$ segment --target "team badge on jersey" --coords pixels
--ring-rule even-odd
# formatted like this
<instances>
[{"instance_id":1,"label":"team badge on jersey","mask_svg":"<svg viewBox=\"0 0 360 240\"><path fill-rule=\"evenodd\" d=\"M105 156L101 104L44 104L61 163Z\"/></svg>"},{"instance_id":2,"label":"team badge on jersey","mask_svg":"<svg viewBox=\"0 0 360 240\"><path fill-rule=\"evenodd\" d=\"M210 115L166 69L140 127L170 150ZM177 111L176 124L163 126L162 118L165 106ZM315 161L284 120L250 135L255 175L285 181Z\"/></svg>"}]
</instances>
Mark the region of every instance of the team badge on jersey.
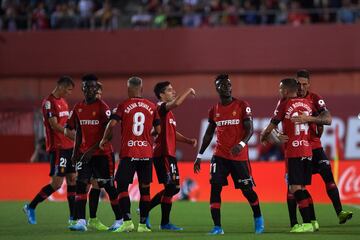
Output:
<instances>
[{"instance_id":1,"label":"team badge on jersey","mask_svg":"<svg viewBox=\"0 0 360 240\"><path fill-rule=\"evenodd\" d=\"M232 114L234 116L236 116L236 111L233 111Z\"/></svg>"},{"instance_id":2,"label":"team badge on jersey","mask_svg":"<svg viewBox=\"0 0 360 240\"><path fill-rule=\"evenodd\" d=\"M79 113L82 112L82 109L80 108L78 109Z\"/></svg>"},{"instance_id":3,"label":"team badge on jersey","mask_svg":"<svg viewBox=\"0 0 360 240\"><path fill-rule=\"evenodd\" d=\"M92 115L95 116L96 114L95 110L93 113L92 111Z\"/></svg>"},{"instance_id":4,"label":"team badge on jersey","mask_svg":"<svg viewBox=\"0 0 360 240\"><path fill-rule=\"evenodd\" d=\"M51 102L50 101L46 101L45 104L45 109L47 110L51 109Z\"/></svg>"},{"instance_id":5,"label":"team badge on jersey","mask_svg":"<svg viewBox=\"0 0 360 240\"><path fill-rule=\"evenodd\" d=\"M216 117L220 117L220 114L218 113L216 113Z\"/></svg>"}]
</instances>

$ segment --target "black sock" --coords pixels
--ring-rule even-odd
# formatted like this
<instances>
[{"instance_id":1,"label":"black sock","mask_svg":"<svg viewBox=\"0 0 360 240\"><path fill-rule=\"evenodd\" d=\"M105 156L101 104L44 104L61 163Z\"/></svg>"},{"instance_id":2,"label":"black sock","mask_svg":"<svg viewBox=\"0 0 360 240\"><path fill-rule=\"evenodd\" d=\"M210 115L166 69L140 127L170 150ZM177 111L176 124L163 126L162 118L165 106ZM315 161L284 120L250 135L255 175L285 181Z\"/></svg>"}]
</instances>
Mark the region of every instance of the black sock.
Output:
<instances>
[{"instance_id":1,"label":"black sock","mask_svg":"<svg viewBox=\"0 0 360 240\"><path fill-rule=\"evenodd\" d=\"M118 196L118 201L123 215L123 219L124 221L131 220L131 216L130 209L131 205L129 196L128 191L128 185L123 185L118 183L118 190L117 188Z\"/></svg>"},{"instance_id":2,"label":"black sock","mask_svg":"<svg viewBox=\"0 0 360 240\"><path fill-rule=\"evenodd\" d=\"M222 187L221 185L213 184L212 183L211 188L210 205L211 213L214 225L217 226L221 226L221 210L220 212L221 204L221 193Z\"/></svg>"},{"instance_id":3,"label":"black sock","mask_svg":"<svg viewBox=\"0 0 360 240\"><path fill-rule=\"evenodd\" d=\"M118 195L116 189L113 184L108 182L109 183L106 183L104 187L109 197L112 209L116 220L119 220L123 218L119 202L118 197Z\"/></svg>"},{"instance_id":4,"label":"black sock","mask_svg":"<svg viewBox=\"0 0 360 240\"><path fill-rule=\"evenodd\" d=\"M67 185L67 197L68 203L70 214L70 218L74 220L75 220L75 213L74 215L75 209L75 203L76 189L76 185Z\"/></svg>"},{"instance_id":5,"label":"black sock","mask_svg":"<svg viewBox=\"0 0 360 240\"><path fill-rule=\"evenodd\" d=\"M290 220L290 224L292 228L294 225L298 224L297 217L297 205L294 194L292 194L288 189L287 196L287 201L288 211Z\"/></svg>"},{"instance_id":6,"label":"black sock","mask_svg":"<svg viewBox=\"0 0 360 240\"><path fill-rule=\"evenodd\" d=\"M29 205L30 208L35 209L38 204L48 198L51 194L55 192L55 191L49 183L48 185L44 186L35 197L31 202Z\"/></svg>"},{"instance_id":7,"label":"black sock","mask_svg":"<svg viewBox=\"0 0 360 240\"><path fill-rule=\"evenodd\" d=\"M309 201L304 191L302 190L297 190L294 194L296 201L299 207L299 210L301 214L303 221L303 223L309 223L311 222L310 217Z\"/></svg>"},{"instance_id":8,"label":"black sock","mask_svg":"<svg viewBox=\"0 0 360 240\"><path fill-rule=\"evenodd\" d=\"M335 183L333 182L329 182L331 183L326 183L326 188L327 194L331 200L334 208L336 212L337 216L342 210L342 206L340 198L338 189Z\"/></svg>"},{"instance_id":9,"label":"black sock","mask_svg":"<svg viewBox=\"0 0 360 240\"><path fill-rule=\"evenodd\" d=\"M158 192L151 200L149 206L149 212L155 207L161 203L161 199L163 195L164 191L163 189L162 191Z\"/></svg>"},{"instance_id":10,"label":"black sock","mask_svg":"<svg viewBox=\"0 0 360 240\"><path fill-rule=\"evenodd\" d=\"M96 188L91 188L89 195L89 206L90 218L96 218L97 209L98 209L99 198L101 190Z\"/></svg>"},{"instance_id":11,"label":"black sock","mask_svg":"<svg viewBox=\"0 0 360 240\"><path fill-rule=\"evenodd\" d=\"M139 204L140 212L140 222L141 224L145 224L146 222L147 216L148 218L150 199L150 186L146 186L148 187L140 187L140 195L141 195Z\"/></svg>"},{"instance_id":12,"label":"black sock","mask_svg":"<svg viewBox=\"0 0 360 240\"><path fill-rule=\"evenodd\" d=\"M161 199L161 211L162 215L161 220L161 225L165 225L169 223L170 222L169 217L170 219L170 214L172 206L172 198L174 194L174 191L175 185L167 185L166 187L165 185L164 193Z\"/></svg>"},{"instance_id":13,"label":"black sock","mask_svg":"<svg viewBox=\"0 0 360 240\"><path fill-rule=\"evenodd\" d=\"M254 188L248 188L250 189L246 189L242 190L242 192L245 197L248 201L253 211L253 217L256 218L260 217L261 216L261 212L259 202L258 197L256 193L253 189Z\"/></svg>"},{"instance_id":14,"label":"black sock","mask_svg":"<svg viewBox=\"0 0 360 240\"><path fill-rule=\"evenodd\" d=\"M323 180L326 185L326 189L328 197L331 199L332 203L337 215L342 211L342 206L339 194L338 188L335 183L333 175L330 166L328 166L321 168L320 173L320 174Z\"/></svg>"},{"instance_id":15,"label":"black sock","mask_svg":"<svg viewBox=\"0 0 360 240\"><path fill-rule=\"evenodd\" d=\"M309 205L310 219L311 221L315 221L316 220L316 216L314 207L313 200L309 192L305 189L304 191L306 196L307 197L309 201Z\"/></svg>"},{"instance_id":16,"label":"black sock","mask_svg":"<svg viewBox=\"0 0 360 240\"><path fill-rule=\"evenodd\" d=\"M79 181L77 181L76 190L75 204L76 208L76 213L77 219L86 219L86 211L87 193L87 184L83 182Z\"/></svg>"}]
</instances>

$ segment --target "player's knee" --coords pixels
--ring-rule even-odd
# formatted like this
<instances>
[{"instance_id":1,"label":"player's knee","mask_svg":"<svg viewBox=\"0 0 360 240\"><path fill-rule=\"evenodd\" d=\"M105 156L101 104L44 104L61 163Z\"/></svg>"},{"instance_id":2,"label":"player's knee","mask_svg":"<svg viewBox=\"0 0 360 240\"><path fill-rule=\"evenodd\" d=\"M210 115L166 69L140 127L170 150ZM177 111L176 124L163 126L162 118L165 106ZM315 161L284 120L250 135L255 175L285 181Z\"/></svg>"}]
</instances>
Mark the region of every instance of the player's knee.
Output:
<instances>
[{"instance_id":1,"label":"player's knee","mask_svg":"<svg viewBox=\"0 0 360 240\"><path fill-rule=\"evenodd\" d=\"M81 181L78 180L76 183L76 188L77 188L76 192L79 193L87 193L87 184L85 182Z\"/></svg>"},{"instance_id":2,"label":"player's knee","mask_svg":"<svg viewBox=\"0 0 360 240\"><path fill-rule=\"evenodd\" d=\"M325 183L334 182L334 178L330 167L322 167L319 172L322 178Z\"/></svg>"},{"instance_id":3,"label":"player's knee","mask_svg":"<svg viewBox=\"0 0 360 240\"><path fill-rule=\"evenodd\" d=\"M290 185L289 187L289 191L294 194L296 191L301 190L302 190L302 186L300 185Z\"/></svg>"},{"instance_id":4,"label":"player's knee","mask_svg":"<svg viewBox=\"0 0 360 240\"><path fill-rule=\"evenodd\" d=\"M117 193L127 192L128 190L128 186L130 185L126 184L122 184L118 182L117 189Z\"/></svg>"},{"instance_id":5,"label":"player's knee","mask_svg":"<svg viewBox=\"0 0 360 240\"><path fill-rule=\"evenodd\" d=\"M74 174L70 174L66 176L67 185L75 185L76 183L76 175Z\"/></svg>"},{"instance_id":6,"label":"player's knee","mask_svg":"<svg viewBox=\"0 0 360 240\"><path fill-rule=\"evenodd\" d=\"M140 195L150 195L150 186L148 185L149 186L144 185L147 187L140 187L139 192L140 190Z\"/></svg>"},{"instance_id":7,"label":"player's knee","mask_svg":"<svg viewBox=\"0 0 360 240\"><path fill-rule=\"evenodd\" d=\"M165 187L165 194L168 196L172 196L176 194L177 193L176 190L176 185L174 184L167 184Z\"/></svg>"},{"instance_id":8,"label":"player's knee","mask_svg":"<svg viewBox=\"0 0 360 240\"><path fill-rule=\"evenodd\" d=\"M174 193L174 195L178 194L180 191L180 186L178 185L176 185Z\"/></svg>"}]
</instances>

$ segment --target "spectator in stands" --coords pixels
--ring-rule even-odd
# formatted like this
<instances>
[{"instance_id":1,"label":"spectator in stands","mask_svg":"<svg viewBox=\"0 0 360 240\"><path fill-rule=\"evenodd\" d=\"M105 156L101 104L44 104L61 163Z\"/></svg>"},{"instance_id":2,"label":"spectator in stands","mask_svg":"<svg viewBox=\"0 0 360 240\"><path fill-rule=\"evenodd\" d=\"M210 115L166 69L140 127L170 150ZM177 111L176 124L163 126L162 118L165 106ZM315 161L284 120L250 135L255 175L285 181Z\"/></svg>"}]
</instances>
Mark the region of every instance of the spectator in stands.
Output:
<instances>
[{"instance_id":1,"label":"spectator in stands","mask_svg":"<svg viewBox=\"0 0 360 240\"><path fill-rule=\"evenodd\" d=\"M93 27L93 17L92 19L94 8L94 4L92 0L80 0L78 4L78 9L80 14L80 18L79 21L80 27L88 28Z\"/></svg>"},{"instance_id":2,"label":"spectator in stands","mask_svg":"<svg viewBox=\"0 0 360 240\"><path fill-rule=\"evenodd\" d=\"M184 10L184 14L182 18L182 26L187 27L198 27L201 25L202 21L201 15L200 14L195 12L195 8L194 5L186 4L185 3Z\"/></svg>"},{"instance_id":3,"label":"spectator in stands","mask_svg":"<svg viewBox=\"0 0 360 240\"><path fill-rule=\"evenodd\" d=\"M40 30L44 30L49 28L49 21L46 9L45 10L45 5L43 2L39 2L37 5L37 7L33 10L32 15L32 29Z\"/></svg>"},{"instance_id":4,"label":"spectator in stands","mask_svg":"<svg viewBox=\"0 0 360 240\"><path fill-rule=\"evenodd\" d=\"M336 21L347 24L355 23L356 19L356 13L354 9L354 7L351 1L349 0L343 0L343 4L342 8L339 9L337 13L338 20Z\"/></svg>"},{"instance_id":5,"label":"spectator in stands","mask_svg":"<svg viewBox=\"0 0 360 240\"><path fill-rule=\"evenodd\" d=\"M290 11L288 15L288 24L295 26L299 26L301 25L310 23L310 19L309 15L302 10L300 8L300 2L296 1L292 1L290 4Z\"/></svg>"},{"instance_id":6,"label":"spectator in stands","mask_svg":"<svg viewBox=\"0 0 360 240\"><path fill-rule=\"evenodd\" d=\"M113 9L110 1L108 0L107 0L103 3L103 7L95 12L96 21L99 21L101 26L101 29L105 30L107 29L109 30L118 28L118 20L119 12L115 9Z\"/></svg>"},{"instance_id":7,"label":"spectator in stands","mask_svg":"<svg viewBox=\"0 0 360 240\"><path fill-rule=\"evenodd\" d=\"M132 26L136 28L147 27L151 26L152 18L152 16L147 12L146 11L143 7L139 7L137 13L132 16L131 18L131 22Z\"/></svg>"}]
</instances>

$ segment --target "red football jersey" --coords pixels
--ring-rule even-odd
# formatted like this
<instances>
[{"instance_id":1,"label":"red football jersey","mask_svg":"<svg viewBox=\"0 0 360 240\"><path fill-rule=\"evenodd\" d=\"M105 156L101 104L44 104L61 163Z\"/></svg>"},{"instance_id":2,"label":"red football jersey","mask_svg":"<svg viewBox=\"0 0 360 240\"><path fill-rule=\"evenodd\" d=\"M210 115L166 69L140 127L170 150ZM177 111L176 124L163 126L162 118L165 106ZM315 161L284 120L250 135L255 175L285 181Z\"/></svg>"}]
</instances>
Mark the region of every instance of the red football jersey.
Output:
<instances>
[{"instance_id":1,"label":"red football jersey","mask_svg":"<svg viewBox=\"0 0 360 240\"><path fill-rule=\"evenodd\" d=\"M243 123L244 119L251 119L252 117L251 109L248 103L234 98L230 104L225 106L219 103L212 107L209 111L209 122L214 122L216 125L216 133L217 139L216 146L214 151L214 155L227 159L232 160L244 161L248 160L248 145L246 145L242 151L237 155L235 156L231 154L231 150L233 146L237 145L243 138L245 134Z\"/></svg>"},{"instance_id":2,"label":"red football jersey","mask_svg":"<svg viewBox=\"0 0 360 240\"><path fill-rule=\"evenodd\" d=\"M73 146L73 141L68 138L64 136L64 134L59 132L52 129L49 123L49 118L56 117L57 121L61 126L65 125L69 115L69 110L67 102L64 98L57 98L52 94L42 101L42 106L43 122L45 127L46 135L46 151L53 151L56 149L71 149Z\"/></svg>"},{"instance_id":3,"label":"red football jersey","mask_svg":"<svg viewBox=\"0 0 360 240\"><path fill-rule=\"evenodd\" d=\"M305 98L312 104L312 107L317 114L321 113L321 112L326 110L326 106L325 102L322 97L314 93L308 92L308 93ZM320 139L317 134L317 126L315 123L311 123L310 126L310 137L312 148L313 149L322 148L321 140Z\"/></svg>"},{"instance_id":4,"label":"red football jersey","mask_svg":"<svg viewBox=\"0 0 360 240\"><path fill-rule=\"evenodd\" d=\"M159 102L158 105L158 113L160 117L161 128L161 132L157 137L155 140L154 155L155 157L164 156L171 156L176 157L176 123L175 118L172 111L167 111L166 108L166 103L164 102Z\"/></svg>"},{"instance_id":5,"label":"red football jersey","mask_svg":"<svg viewBox=\"0 0 360 240\"><path fill-rule=\"evenodd\" d=\"M285 145L285 158L312 157L312 147L310 141L310 133L309 124L306 123L302 124L294 123L291 121L291 117L302 115L303 113L311 115L313 111L311 103L305 98L292 98L279 101L275 111L274 112L274 116L271 121L273 123L277 125L281 120L284 134L288 136L289 138L288 142Z\"/></svg>"},{"instance_id":6,"label":"red football jersey","mask_svg":"<svg viewBox=\"0 0 360 240\"><path fill-rule=\"evenodd\" d=\"M107 124L109 120L111 113L109 106L105 102L101 100L97 99L96 101L90 104L86 104L85 101L80 102L76 104L74 108L70 114L67 124L70 129L74 129L78 123L81 129L82 139L80 147L80 152L84 153L95 144L99 142L102 138ZM113 151L110 141L104 145L104 150L98 149L92 155L107 155Z\"/></svg>"},{"instance_id":7,"label":"red football jersey","mask_svg":"<svg viewBox=\"0 0 360 240\"><path fill-rule=\"evenodd\" d=\"M116 111L111 117L117 121L121 121L121 142L120 157L123 158L127 157L134 158L153 158L153 138L151 134L153 126L159 125L160 121L155 104L148 100L143 98L131 98L118 105Z\"/></svg>"}]
</instances>

